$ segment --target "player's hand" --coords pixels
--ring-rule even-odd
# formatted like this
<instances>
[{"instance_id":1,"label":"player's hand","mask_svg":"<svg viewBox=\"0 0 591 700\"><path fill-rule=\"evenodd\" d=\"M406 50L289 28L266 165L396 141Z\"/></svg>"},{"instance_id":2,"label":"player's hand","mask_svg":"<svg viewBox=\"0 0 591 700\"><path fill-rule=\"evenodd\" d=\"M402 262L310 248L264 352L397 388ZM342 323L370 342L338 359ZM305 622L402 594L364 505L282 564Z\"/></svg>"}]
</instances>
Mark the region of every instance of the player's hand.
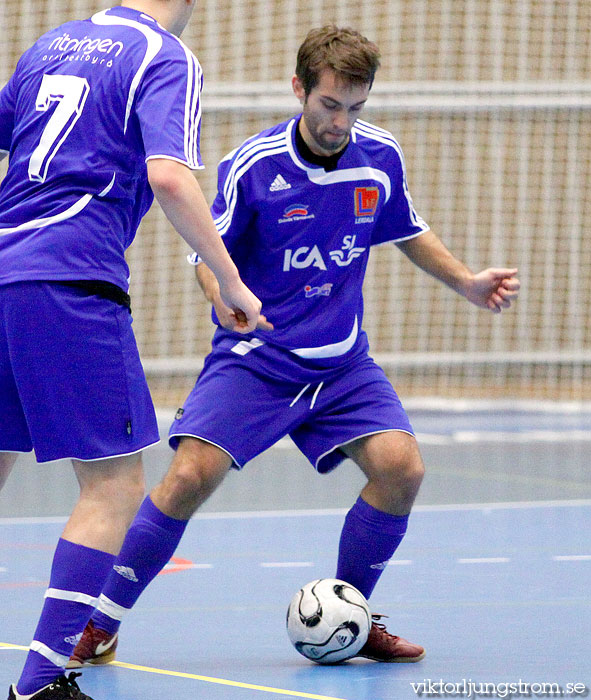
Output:
<instances>
[{"instance_id":1,"label":"player's hand","mask_svg":"<svg viewBox=\"0 0 591 700\"><path fill-rule=\"evenodd\" d=\"M520 287L520 283L516 275L518 271L516 268L487 268L473 276L467 287L465 295L467 299L479 307L488 309L494 313L499 313L504 309L509 308L518 295Z\"/></svg>"},{"instance_id":2,"label":"player's hand","mask_svg":"<svg viewBox=\"0 0 591 700\"><path fill-rule=\"evenodd\" d=\"M251 333L256 329L263 330L273 330L273 325L260 313L262 306L260 301L241 281L236 290L228 292L220 287L220 295L214 300L213 304L218 320L223 327L229 330L244 334Z\"/></svg>"}]
</instances>

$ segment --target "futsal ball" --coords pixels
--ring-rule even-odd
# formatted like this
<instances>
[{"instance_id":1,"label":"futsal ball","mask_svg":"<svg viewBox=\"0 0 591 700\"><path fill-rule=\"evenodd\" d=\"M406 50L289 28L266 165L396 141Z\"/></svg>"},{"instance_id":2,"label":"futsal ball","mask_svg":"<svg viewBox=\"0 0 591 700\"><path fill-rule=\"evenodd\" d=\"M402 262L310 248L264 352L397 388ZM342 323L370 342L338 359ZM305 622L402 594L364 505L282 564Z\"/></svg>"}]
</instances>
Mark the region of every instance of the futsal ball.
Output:
<instances>
[{"instance_id":1,"label":"futsal ball","mask_svg":"<svg viewBox=\"0 0 591 700\"><path fill-rule=\"evenodd\" d=\"M365 597L352 585L337 579L319 579L306 584L293 596L287 612L287 630L289 638L297 651L310 660L322 664L337 663L353 657L361 650L367 640L371 625L371 613Z\"/></svg>"}]
</instances>

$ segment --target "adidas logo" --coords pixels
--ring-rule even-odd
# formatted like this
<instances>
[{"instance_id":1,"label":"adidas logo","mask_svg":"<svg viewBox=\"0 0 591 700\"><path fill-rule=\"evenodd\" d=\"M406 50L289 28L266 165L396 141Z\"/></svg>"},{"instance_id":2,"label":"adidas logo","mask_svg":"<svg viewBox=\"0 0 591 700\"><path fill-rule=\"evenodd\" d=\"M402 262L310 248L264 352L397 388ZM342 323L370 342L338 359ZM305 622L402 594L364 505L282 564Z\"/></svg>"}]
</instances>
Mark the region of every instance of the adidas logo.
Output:
<instances>
[{"instance_id":1,"label":"adidas logo","mask_svg":"<svg viewBox=\"0 0 591 700\"><path fill-rule=\"evenodd\" d=\"M136 576L134 570L130 567L121 566L117 565L114 565L113 568L116 572L125 578L136 583L140 580Z\"/></svg>"},{"instance_id":2,"label":"adidas logo","mask_svg":"<svg viewBox=\"0 0 591 700\"><path fill-rule=\"evenodd\" d=\"M370 568L373 569L381 570L383 571L387 566L390 560L386 560L386 561L375 564L370 565Z\"/></svg>"},{"instance_id":3,"label":"adidas logo","mask_svg":"<svg viewBox=\"0 0 591 700\"><path fill-rule=\"evenodd\" d=\"M291 189L291 185L285 180L281 174L278 174L275 178L268 190L272 192L284 190Z\"/></svg>"},{"instance_id":4,"label":"adidas logo","mask_svg":"<svg viewBox=\"0 0 591 700\"><path fill-rule=\"evenodd\" d=\"M64 641L68 644L73 645L71 646L76 646L82 637L82 632L74 636L69 636L64 638Z\"/></svg>"}]
</instances>

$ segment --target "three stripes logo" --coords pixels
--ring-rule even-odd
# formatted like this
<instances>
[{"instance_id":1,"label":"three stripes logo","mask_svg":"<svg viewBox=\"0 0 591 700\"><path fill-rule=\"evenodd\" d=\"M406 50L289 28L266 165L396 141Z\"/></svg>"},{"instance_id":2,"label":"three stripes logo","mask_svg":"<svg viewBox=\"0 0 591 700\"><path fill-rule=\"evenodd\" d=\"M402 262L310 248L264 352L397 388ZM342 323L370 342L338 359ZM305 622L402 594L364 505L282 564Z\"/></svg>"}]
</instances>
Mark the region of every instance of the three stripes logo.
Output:
<instances>
[{"instance_id":1,"label":"three stripes logo","mask_svg":"<svg viewBox=\"0 0 591 700\"><path fill-rule=\"evenodd\" d=\"M133 568L119 565L114 565L113 568L118 574L132 582L137 583L139 580L136 575Z\"/></svg>"},{"instance_id":2,"label":"three stripes logo","mask_svg":"<svg viewBox=\"0 0 591 700\"><path fill-rule=\"evenodd\" d=\"M291 184L288 183L281 174L277 174L270 187L269 191L273 192L291 189Z\"/></svg>"},{"instance_id":3,"label":"three stripes logo","mask_svg":"<svg viewBox=\"0 0 591 700\"><path fill-rule=\"evenodd\" d=\"M387 560L382 562L370 565L371 570L372 569L380 570L382 571L388 566L389 560Z\"/></svg>"}]
</instances>

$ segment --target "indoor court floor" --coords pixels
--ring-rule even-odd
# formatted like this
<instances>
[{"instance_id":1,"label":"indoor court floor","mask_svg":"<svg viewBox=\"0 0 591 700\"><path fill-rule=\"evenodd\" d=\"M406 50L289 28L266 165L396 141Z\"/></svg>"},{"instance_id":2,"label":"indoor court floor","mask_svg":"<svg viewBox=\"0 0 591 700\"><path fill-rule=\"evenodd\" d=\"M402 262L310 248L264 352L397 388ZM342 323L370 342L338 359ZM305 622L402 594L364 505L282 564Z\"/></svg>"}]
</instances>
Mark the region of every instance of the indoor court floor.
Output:
<instances>
[{"instance_id":1,"label":"indoor court floor","mask_svg":"<svg viewBox=\"0 0 591 700\"><path fill-rule=\"evenodd\" d=\"M333 700L402 700L419 696L488 697L585 697L591 688L591 477L587 463L591 442L591 411L568 405L538 410L494 410L473 405L454 409L409 409L427 467L427 475L406 536L370 600L373 611L388 615L388 630L425 645L427 657L417 664L379 664L360 659L336 666L317 666L298 655L287 640L284 617L291 596L306 581L334 575L338 540L343 517L364 482L350 462L324 478L316 474L288 441L262 455L240 474L231 472L223 486L192 521L174 559L142 597L123 623L117 663L84 671L80 686L96 700L147 700L172 697L182 700L248 700L288 697ZM27 457L15 471L0 498L0 696L18 676L41 604L54 545L76 492L68 468L56 463L38 467ZM164 441L145 456L149 485L155 482L171 458ZM168 415L162 417L164 435Z\"/></svg>"}]
</instances>

